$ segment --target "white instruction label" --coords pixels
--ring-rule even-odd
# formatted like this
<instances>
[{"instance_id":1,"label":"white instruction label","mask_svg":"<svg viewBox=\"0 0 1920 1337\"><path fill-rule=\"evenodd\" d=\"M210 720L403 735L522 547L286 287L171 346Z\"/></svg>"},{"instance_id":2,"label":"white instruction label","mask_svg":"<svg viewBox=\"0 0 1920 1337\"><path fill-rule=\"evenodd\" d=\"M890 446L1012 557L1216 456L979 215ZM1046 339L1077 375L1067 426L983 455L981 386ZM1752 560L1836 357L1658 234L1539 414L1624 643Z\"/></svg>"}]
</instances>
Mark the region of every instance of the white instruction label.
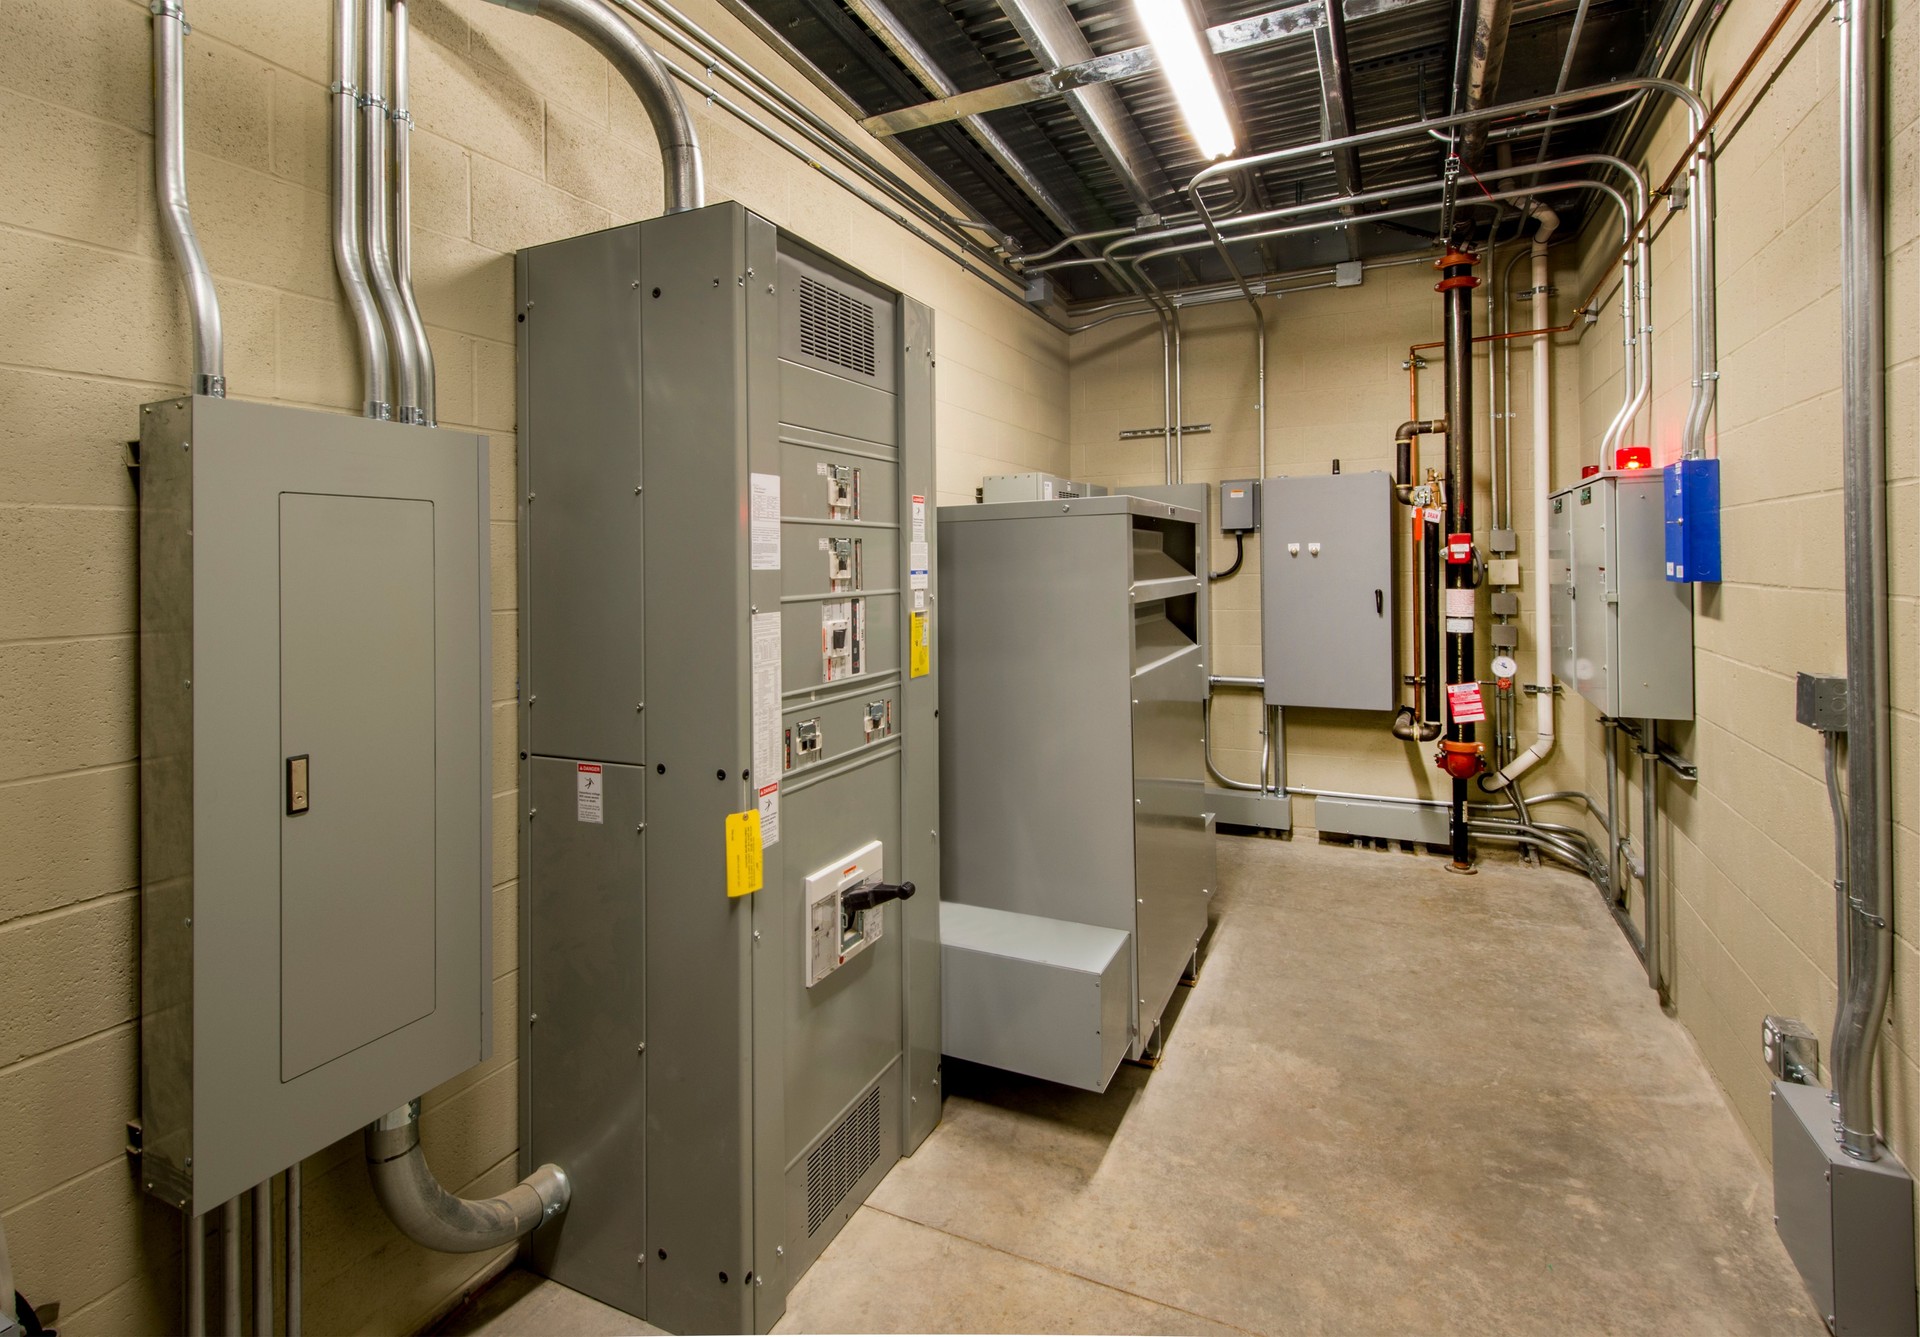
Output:
<instances>
[{"instance_id":1,"label":"white instruction label","mask_svg":"<svg viewBox=\"0 0 1920 1337\"><path fill-rule=\"evenodd\" d=\"M927 505L925 496L915 495L911 497L911 525L910 542L923 545L927 539Z\"/></svg>"},{"instance_id":2,"label":"white instruction label","mask_svg":"<svg viewBox=\"0 0 1920 1337\"><path fill-rule=\"evenodd\" d=\"M1473 618L1475 614L1475 591L1470 588L1451 588L1446 591L1446 615L1450 618Z\"/></svg>"},{"instance_id":3,"label":"white instruction label","mask_svg":"<svg viewBox=\"0 0 1920 1337\"><path fill-rule=\"evenodd\" d=\"M929 545L923 541L910 542L909 577L910 589L914 591L926 591L929 583Z\"/></svg>"},{"instance_id":4,"label":"white instruction label","mask_svg":"<svg viewBox=\"0 0 1920 1337\"><path fill-rule=\"evenodd\" d=\"M1475 629L1474 618L1462 618L1449 616L1445 621L1445 631L1450 634L1471 634Z\"/></svg>"},{"instance_id":5,"label":"white instruction label","mask_svg":"<svg viewBox=\"0 0 1920 1337\"><path fill-rule=\"evenodd\" d=\"M576 820L583 823L603 824L603 770L601 764L581 762L576 764Z\"/></svg>"},{"instance_id":6,"label":"white instruction label","mask_svg":"<svg viewBox=\"0 0 1920 1337\"><path fill-rule=\"evenodd\" d=\"M779 841L779 815L778 778L781 768L781 743L782 647L780 612L753 614L751 621L752 703L753 744L752 769L758 787L762 848Z\"/></svg>"},{"instance_id":7,"label":"white instruction label","mask_svg":"<svg viewBox=\"0 0 1920 1337\"><path fill-rule=\"evenodd\" d=\"M781 566L781 479L780 475L755 473L750 476L750 534L751 570L778 570Z\"/></svg>"}]
</instances>

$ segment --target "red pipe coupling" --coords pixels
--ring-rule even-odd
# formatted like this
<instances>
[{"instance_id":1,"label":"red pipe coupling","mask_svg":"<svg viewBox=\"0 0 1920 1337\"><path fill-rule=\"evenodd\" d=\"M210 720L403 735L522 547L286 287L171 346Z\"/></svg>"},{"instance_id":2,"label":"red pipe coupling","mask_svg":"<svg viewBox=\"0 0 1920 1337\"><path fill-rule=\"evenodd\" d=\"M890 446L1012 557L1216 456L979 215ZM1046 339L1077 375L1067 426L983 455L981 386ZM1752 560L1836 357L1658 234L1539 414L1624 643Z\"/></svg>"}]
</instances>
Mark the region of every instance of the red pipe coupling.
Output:
<instances>
[{"instance_id":1,"label":"red pipe coupling","mask_svg":"<svg viewBox=\"0 0 1920 1337\"><path fill-rule=\"evenodd\" d=\"M1443 740L1435 758L1436 766L1455 779L1467 780L1477 776L1485 769L1483 744L1474 742Z\"/></svg>"}]
</instances>

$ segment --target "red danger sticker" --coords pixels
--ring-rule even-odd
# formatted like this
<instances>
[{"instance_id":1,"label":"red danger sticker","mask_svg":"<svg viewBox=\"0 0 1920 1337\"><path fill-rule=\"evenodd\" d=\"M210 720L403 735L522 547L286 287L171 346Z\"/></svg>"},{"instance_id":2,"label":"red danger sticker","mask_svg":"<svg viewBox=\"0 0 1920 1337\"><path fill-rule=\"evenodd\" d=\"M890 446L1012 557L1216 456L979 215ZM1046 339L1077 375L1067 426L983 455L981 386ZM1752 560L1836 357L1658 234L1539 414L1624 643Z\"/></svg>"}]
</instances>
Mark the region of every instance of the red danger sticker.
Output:
<instances>
[{"instance_id":1,"label":"red danger sticker","mask_svg":"<svg viewBox=\"0 0 1920 1337\"><path fill-rule=\"evenodd\" d=\"M1450 715L1453 721L1458 724L1482 722L1486 717L1480 684L1476 682L1447 685Z\"/></svg>"}]
</instances>

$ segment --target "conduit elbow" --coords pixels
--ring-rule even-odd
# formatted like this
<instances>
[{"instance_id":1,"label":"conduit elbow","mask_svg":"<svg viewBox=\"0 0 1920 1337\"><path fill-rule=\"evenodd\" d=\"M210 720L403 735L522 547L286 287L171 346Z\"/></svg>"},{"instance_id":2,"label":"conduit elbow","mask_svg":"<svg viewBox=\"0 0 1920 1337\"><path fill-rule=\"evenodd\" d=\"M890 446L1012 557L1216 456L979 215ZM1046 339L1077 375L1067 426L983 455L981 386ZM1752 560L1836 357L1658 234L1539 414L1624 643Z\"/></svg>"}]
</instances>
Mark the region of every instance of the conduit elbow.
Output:
<instances>
[{"instance_id":1,"label":"conduit elbow","mask_svg":"<svg viewBox=\"0 0 1920 1337\"><path fill-rule=\"evenodd\" d=\"M479 1252L508 1245L566 1210L572 1189L564 1171L552 1164L544 1165L500 1196L479 1200L462 1199L446 1191L427 1166L418 1133L419 1101L414 1100L369 1125L365 1132L366 1159L375 1196L391 1220L411 1241L447 1254Z\"/></svg>"}]
</instances>

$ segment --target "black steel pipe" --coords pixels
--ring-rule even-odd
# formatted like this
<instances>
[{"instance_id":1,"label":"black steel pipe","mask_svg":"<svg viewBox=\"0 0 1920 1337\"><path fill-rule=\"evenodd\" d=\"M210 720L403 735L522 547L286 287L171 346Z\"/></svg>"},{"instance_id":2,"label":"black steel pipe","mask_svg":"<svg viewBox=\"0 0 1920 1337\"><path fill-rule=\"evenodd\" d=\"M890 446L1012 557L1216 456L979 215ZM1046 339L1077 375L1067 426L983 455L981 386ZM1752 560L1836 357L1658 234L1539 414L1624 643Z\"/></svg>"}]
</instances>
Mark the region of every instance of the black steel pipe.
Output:
<instances>
[{"instance_id":1,"label":"black steel pipe","mask_svg":"<svg viewBox=\"0 0 1920 1337\"><path fill-rule=\"evenodd\" d=\"M1442 705L1443 622L1441 584L1441 527L1428 520L1422 524L1422 542L1424 637L1423 647L1424 721L1427 727L1421 731L1422 738L1428 740L1438 736L1445 718Z\"/></svg>"},{"instance_id":2,"label":"black steel pipe","mask_svg":"<svg viewBox=\"0 0 1920 1337\"><path fill-rule=\"evenodd\" d=\"M1478 282L1472 273L1476 258L1456 250L1442 257L1440 289L1444 302L1445 418L1451 429L1446 436L1446 494L1447 542L1457 535L1471 536L1474 529L1472 453L1472 293ZM1456 617L1457 606L1472 603L1473 563L1456 559L1450 545L1445 569L1447 684L1478 683L1472 611ZM1464 870L1473 865L1468 814L1470 777L1448 771L1452 777L1449 833L1454 868ZM1475 742L1475 725L1459 722L1449 707L1446 740L1453 744L1448 761L1458 763L1467 746Z\"/></svg>"}]
</instances>

